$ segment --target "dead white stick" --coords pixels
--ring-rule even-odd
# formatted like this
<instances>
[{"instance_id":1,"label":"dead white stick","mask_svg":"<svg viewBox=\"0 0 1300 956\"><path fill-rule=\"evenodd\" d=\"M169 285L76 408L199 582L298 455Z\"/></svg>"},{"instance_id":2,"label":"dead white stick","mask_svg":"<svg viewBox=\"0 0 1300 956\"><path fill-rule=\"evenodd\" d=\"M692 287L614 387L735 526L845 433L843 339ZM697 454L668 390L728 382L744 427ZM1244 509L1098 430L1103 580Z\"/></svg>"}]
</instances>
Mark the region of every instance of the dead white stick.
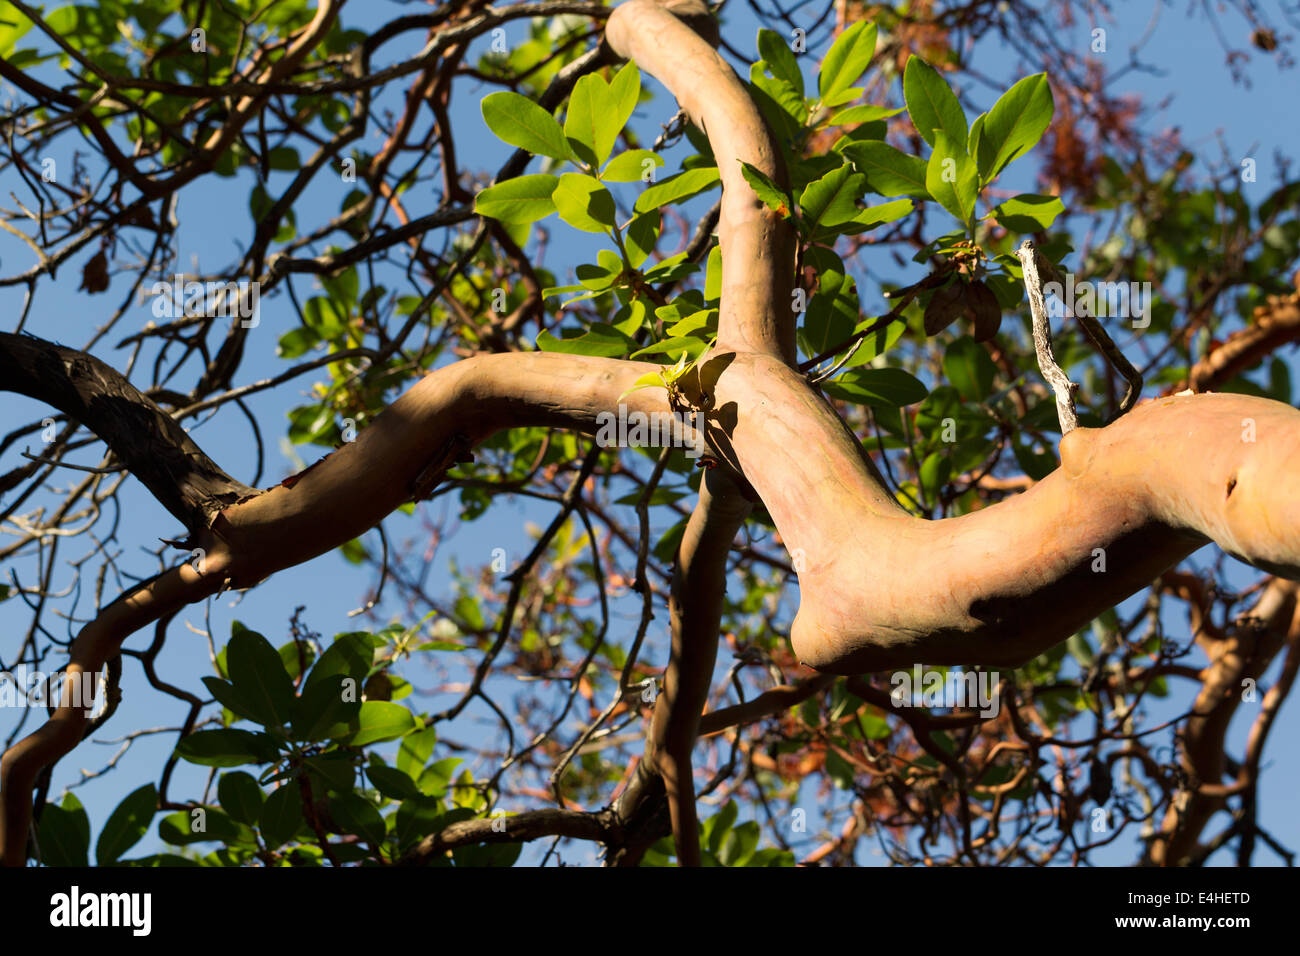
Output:
<instances>
[{"instance_id":1,"label":"dead white stick","mask_svg":"<svg viewBox=\"0 0 1300 956\"><path fill-rule=\"evenodd\" d=\"M1071 381L1055 360L1051 342L1049 323L1036 260L1036 250L1031 240L1026 239L1016 252L1022 264L1023 276L1030 303L1035 349L1040 370L1054 392L1063 437L1079 426L1075 402L1075 394L1079 386Z\"/></svg>"}]
</instances>

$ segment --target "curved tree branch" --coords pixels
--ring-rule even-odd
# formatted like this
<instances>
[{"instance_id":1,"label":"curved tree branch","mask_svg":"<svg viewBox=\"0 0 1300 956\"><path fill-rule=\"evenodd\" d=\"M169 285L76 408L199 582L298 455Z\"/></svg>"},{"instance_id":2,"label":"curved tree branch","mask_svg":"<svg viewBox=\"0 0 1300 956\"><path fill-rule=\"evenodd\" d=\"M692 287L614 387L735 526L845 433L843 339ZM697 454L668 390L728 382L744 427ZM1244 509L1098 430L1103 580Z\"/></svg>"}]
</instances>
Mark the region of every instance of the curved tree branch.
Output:
<instances>
[{"instance_id":1,"label":"curved tree branch","mask_svg":"<svg viewBox=\"0 0 1300 956\"><path fill-rule=\"evenodd\" d=\"M1012 665L1054 645L1210 540L1250 563L1285 576L1300 577L1300 501L1293 463L1300 458L1300 409L1242 395L1182 395L1147 403L1104 429L1075 429L1061 443L1062 467L1021 496L977 512L936 522L910 517L897 503L854 435L827 401L794 370L790 227L761 205L739 173L742 159L782 182L778 154L742 84L706 43L652 0L631 0L610 18L610 45L665 81L711 140L725 187L719 229L725 264L718 348L697 367L692 398L707 409L706 435L712 450L741 481L707 480L682 552L674 630L681 706L663 709L664 761L679 794L690 787L689 746L699 727L698 687L711 670L726 550L748 507L739 490L761 499L788 548L800 556L800 605L790 636L802 661L830 673L856 673L918 663ZM198 570L186 564L136 588L105 608L74 642L70 669L96 670L133 631L230 583L241 589L353 539L407 500L422 497L467 450L502 428L545 425L588 431L646 369L643 363L542 353L515 353L467 359L429 374L344 447L280 486L250 497L177 432L175 422L138 400L100 406L100 393L124 396L123 384L69 351L41 344L47 367L37 375L12 359L0 371L92 427L202 541L208 557ZM79 741L85 717L64 703L46 726L10 749L0 764L3 862L21 865L31 780ZM166 447L162 466L131 447L114 418L119 410L138 417L134 426ZM657 391L639 390L625 400L634 412L666 412L668 403ZM691 807L680 801L677 839L689 854Z\"/></svg>"},{"instance_id":2,"label":"curved tree branch","mask_svg":"<svg viewBox=\"0 0 1300 956\"><path fill-rule=\"evenodd\" d=\"M155 498L192 533L207 527L211 516L225 506L256 495L258 491L231 478L204 453L175 420L131 385L124 376L92 355L29 336L0 332L0 390L15 392L57 408L104 440L121 464L140 480Z\"/></svg>"},{"instance_id":3,"label":"curved tree branch","mask_svg":"<svg viewBox=\"0 0 1300 956\"><path fill-rule=\"evenodd\" d=\"M681 0L661 5L653 0L631 0L615 9L605 32L611 48L666 84L692 122L707 135L723 182L719 236L723 265L718 348L778 356L791 365L795 360L795 318L792 300L794 276L794 235L791 223L764 205L743 178L741 162L749 162L782 187L788 186L782 155L754 101L736 74L701 35L675 14L692 18L692 23L709 22L707 8L698 0Z\"/></svg>"}]
</instances>

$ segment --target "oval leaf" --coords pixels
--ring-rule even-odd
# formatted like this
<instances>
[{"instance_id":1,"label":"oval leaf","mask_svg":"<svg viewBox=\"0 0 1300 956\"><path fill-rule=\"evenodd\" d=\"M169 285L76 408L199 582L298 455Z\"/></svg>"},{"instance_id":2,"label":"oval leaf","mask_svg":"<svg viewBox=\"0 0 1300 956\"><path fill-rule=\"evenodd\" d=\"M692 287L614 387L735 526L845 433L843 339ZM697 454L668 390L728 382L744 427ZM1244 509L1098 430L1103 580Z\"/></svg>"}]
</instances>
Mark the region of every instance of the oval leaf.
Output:
<instances>
[{"instance_id":1,"label":"oval leaf","mask_svg":"<svg viewBox=\"0 0 1300 956\"><path fill-rule=\"evenodd\" d=\"M850 158L857 170L865 176L868 188L886 197L905 196L923 199L930 198L926 185L927 164L924 160L904 153L885 143L877 141L862 141L845 147L844 154Z\"/></svg>"},{"instance_id":2,"label":"oval leaf","mask_svg":"<svg viewBox=\"0 0 1300 956\"><path fill-rule=\"evenodd\" d=\"M541 219L555 211L555 205L551 197L558 182L557 177L547 174L538 174L514 178L486 188L475 198L475 211L482 215L508 223L530 223Z\"/></svg>"},{"instance_id":3,"label":"oval leaf","mask_svg":"<svg viewBox=\"0 0 1300 956\"><path fill-rule=\"evenodd\" d=\"M485 122L495 135L507 143L533 153L559 159L571 159L573 155L563 129L548 112L523 95L509 91L501 91L487 95L480 105Z\"/></svg>"},{"instance_id":4,"label":"oval leaf","mask_svg":"<svg viewBox=\"0 0 1300 956\"><path fill-rule=\"evenodd\" d=\"M396 739L415 728L415 719L409 710L400 704L383 701L365 701L361 707L359 729L345 741L350 746L363 746L373 743Z\"/></svg>"},{"instance_id":5,"label":"oval leaf","mask_svg":"<svg viewBox=\"0 0 1300 956\"><path fill-rule=\"evenodd\" d=\"M717 167L705 167L685 171L647 188L635 202L635 211L639 213L685 200L709 188L719 182L720 176Z\"/></svg>"},{"instance_id":6,"label":"oval leaf","mask_svg":"<svg viewBox=\"0 0 1300 956\"><path fill-rule=\"evenodd\" d=\"M924 384L903 369L895 368L867 368L853 368L834 380L822 384L828 394L852 402L879 408L896 408L913 404L924 399L928 392Z\"/></svg>"},{"instance_id":7,"label":"oval leaf","mask_svg":"<svg viewBox=\"0 0 1300 956\"><path fill-rule=\"evenodd\" d=\"M875 25L864 20L859 20L841 34L832 45L823 62L819 75L819 91L822 99L827 99L852 86L867 68L874 53L877 41L877 29Z\"/></svg>"},{"instance_id":8,"label":"oval leaf","mask_svg":"<svg viewBox=\"0 0 1300 956\"><path fill-rule=\"evenodd\" d=\"M920 57L914 55L909 58L904 71L904 97L914 125L918 132L931 146L935 146L935 130L942 130L954 141L965 144L968 132L968 124L963 110L956 96L941 75Z\"/></svg>"},{"instance_id":9,"label":"oval leaf","mask_svg":"<svg viewBox=\"0 0 1300 956\"><path fill-rule=\"evenodd\" d=\"M139 788L124 798L107 820L96 844L96 855L97 865L104 866L113 864L128 850L138 842L148 830L157 806L157 791L152 783Z\"/></svg>"},{"instance_id":10,"label":"oval leaf","mask_svg":"<svg viewBox=\"0 0 1300 956\"><path fill-rule=\"evenodd\" d=\"M305 824L302 806L302 793L298 784L294 779L285 782L268 796L259 816L259 829L269 849L276 849L292 838Z\"/></svg>"},{"instance_id":11,"label":"oval leaf","mask_svg":"<svg viewBox=\"0 0 1300 956\"><path fill-rule=\"evenodd\" d=\"M232 767L250 763L265 763L274 760L278 753L274 740L266 734L233 729L220 729L195 732L181 740L176 748L177 754L189 762L205 766Z\"/></svg>"},{"instance_id":12,"label":"oval leaf","mask_svg":"<svg viewBox=\"0 0 1300 956\"><path fill-rule=\"evenodd\" d=\"M607 188L598 181L588 176L576 173L566 173L560 177L551 197L562 220L572 226L585 232L606 233L615 226L616 211L613 199Z\"/></svg>"},{"instance_id":13,"label":"oval leaf","mask_svg":"<svg viewBox=\"0 0 1300 956\"><path fill-rule=\"evenodd\" d=\"M264 797L254 777L244 771L236 771L222 774L218 786L218 798L222 809L236 821L249 825L255 824L259 818Z\"/></svg>"},{"instance_id":14,"label":"oval leaf","mask_svg":"<svg viewBox=\"0 0 1300 956\"><path fill-rule=\"evenodd\" d=\"M977 157L981 177L987 180L999 172L1014 159L1032 149L1049 126L1054 112L1054 102L1046 74L1040 73L1020 80L999 99L988 113L980 133Z\"/></svg>"},{"instance_id":15,"label":"oval leaf","mask_svg":"<svg viewBox=\"0 0 1300 956\"><path fill-rule=\"evenodd\" d=\"M277 650L259 633L241 627L232 637L227 646L227 671L239 700L252 711L252 718L265 726L277 727L287 723L290 718L295 698L294 686Z\"/></svg>"},{"instance_id":16,"label":"oval leaf","mask_svg":"<svg viewBox=\"0 0 1300 956\"><path fill-rule=\"evenodd\" d=\"M935 146L926 169L926 187L931 196L960 221L964 224L970 222L973 216L978 188L978 174L976 163L965 151L965 137L954 139L942 130L935 132Z\"/></svg>"}]
</instances>

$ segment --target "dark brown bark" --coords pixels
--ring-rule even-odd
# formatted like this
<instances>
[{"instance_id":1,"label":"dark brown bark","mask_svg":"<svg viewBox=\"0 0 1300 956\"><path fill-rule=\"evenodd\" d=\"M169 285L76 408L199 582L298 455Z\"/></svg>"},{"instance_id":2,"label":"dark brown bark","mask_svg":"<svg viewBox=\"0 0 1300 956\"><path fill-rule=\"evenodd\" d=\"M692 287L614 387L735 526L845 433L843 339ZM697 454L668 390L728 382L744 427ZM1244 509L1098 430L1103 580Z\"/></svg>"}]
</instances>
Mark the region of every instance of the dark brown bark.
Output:
<instances>
[{"instance_id":1,"label":"dark brown bark","mask_svg":"<svg viewBox=\"0 0 1300 956\"><path fill-rule=\"evenodd\" d=\"M233 479L201 450L178 422L130 384L124 376L92 355L30 336L0 333L0 390L18 393L50 405L91 430L106 443L116 458L174 516L193 534L207 528L212 516L222 508L258 494L257 490Z\"/></svg>"}]
</instances>

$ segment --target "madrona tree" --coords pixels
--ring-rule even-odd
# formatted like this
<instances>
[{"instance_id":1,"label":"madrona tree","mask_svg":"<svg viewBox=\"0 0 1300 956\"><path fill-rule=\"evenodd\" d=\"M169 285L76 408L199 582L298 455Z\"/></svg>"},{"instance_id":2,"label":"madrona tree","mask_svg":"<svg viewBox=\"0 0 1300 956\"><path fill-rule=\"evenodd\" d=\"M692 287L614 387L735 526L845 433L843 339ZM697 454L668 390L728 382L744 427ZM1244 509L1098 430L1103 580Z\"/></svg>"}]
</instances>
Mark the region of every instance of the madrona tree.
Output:
<instances>
[{"instance_id":1,"label":"madrona tree","mask_svg":"<svg viewBox=\"0 0 1300 956\"><path fill-rule=\"evenodd\" d=\"M1075 862L1130 830L1148 862L1192 863L1231 843L1244 863L1267 835L1254 806L1264 746L1300 662L1300 504L1295 477L1300 421L1277 349L1300 335L1300 293L1282 279L1297 256L1296 185L1279 182L1252 207L1239 182L1184 183L1192 155L1166 149L1159 174L1134 153L1098 154L1080 131L1123 118L1071 56L1054 72L1016 72L998 97L957 92L965 40L1048 30L1032 5L971 2L964 17L850 5L804 27L788 12L757 35L758 60L744 79L721 54L714 13L701 2L446 4L357 30L335 0L177 9L167 3L39 11L15 0L6 6L0 74L19 91L7 117L6 180L27 192L9 216L33 263L3 280L27 293L0 341L0 386L50 406L50 418L10 424L0 449L46 437L0 479L15 540L0 553L36 571L5 586L31 608L32 628L4 641L4 666L59 667L43 617L58 598L56 542L81 533L95 546L72 565L95 606L69 646L48 719L14 734L0 766L3 862L76 862L88 853L88 818L76 796L49 802L50 772L144 680L186 705L165 767L104 818L95 858L114 864L153 827L165 843L220 848L135 857L135 863L504 863L537 838L594 841L608 861L752 864L849 858L868 833L898 862ZM176 616L221 592L273 586L275 573L337 550L378 573L366 620L325 642L296 614L283 647L237 623L204 674L159 676L155 662ZM455 490L457 519L474 522L502 496L525 495L548 521L523 558L494 554L441 590L428 581L428 541L391 547L380 523ZM289 439L335 450L269 488L231 476L184 424L242 409L246 399L308 374L326 377L290 415ZM239 260L215 272L185 268L175 230L195 189L243 176L252 186ZM111 532L89 531L128 474L180 522L152 577L125 582ZM85 294L126 293L83 351L39 337L39 290L78 260ZM487 775L459 770L445 734L480 703L499 725ZM483 124L516 152L489 178L453 119L467 78ZM411 692L422 661L450 654L460 672L435 710ZM1148 715L1175 679L1195 689L1168 726L1176 751L1153 745ZM1015 193L1001 186L1047 134L1049 194ZM1264 574L1244 589L1187 558L1209 543ZM41 159L79 136L101 166L53 176ZM247 352L273 328L284 369L261 379L244 372ZM853 796L808 829L809 775ZM170 792L176 761L219 769L202 795ZM1105 217L1109 234L1075 253L1067 224ZM1250 704L1246 753L1228 754L1229 721ZM60 506L32 511L25 501L74 475ZM1165 600L1187 605L1191 630L1167 635ZM88 709L82 676L105 679L106 710ZM90 468L67 456L98 441L107 450ZM883 312L863 305L867 276L886 294ZM593 262L557 261L556 251L591 247ZM931 688L991 688L954 702ZM648 76L662 84L681 112L648 93ZM147 650L123 643L152 627ZM1246 376L1268 358L1266 385Z\"/></svg>"}]
</instances>

